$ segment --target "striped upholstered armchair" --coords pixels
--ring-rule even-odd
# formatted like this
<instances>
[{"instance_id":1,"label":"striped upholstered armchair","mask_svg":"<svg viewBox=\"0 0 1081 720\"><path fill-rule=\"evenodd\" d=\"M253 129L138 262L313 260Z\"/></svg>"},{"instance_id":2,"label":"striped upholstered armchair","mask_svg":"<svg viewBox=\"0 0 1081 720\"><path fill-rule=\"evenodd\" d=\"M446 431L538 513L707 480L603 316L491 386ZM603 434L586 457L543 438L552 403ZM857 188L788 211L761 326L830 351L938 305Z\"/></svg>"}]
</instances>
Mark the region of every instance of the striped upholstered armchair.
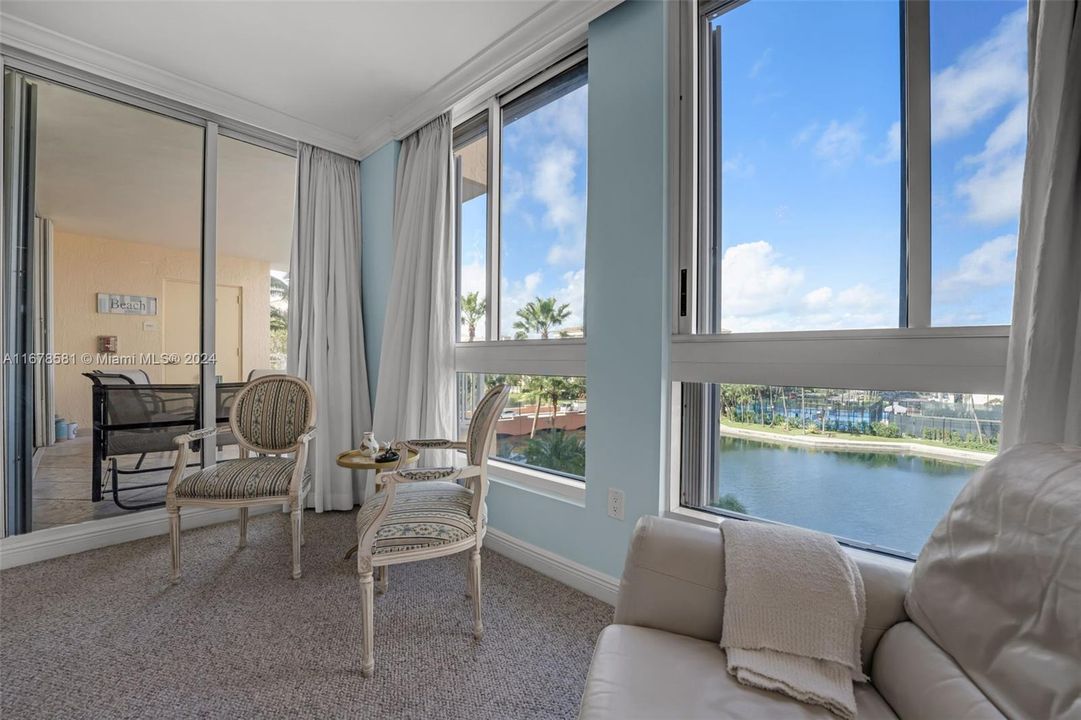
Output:
<instances>
[{"instance_id":1,"label":"striped upholstered armchair","mask_svg":"<svg viewBox=\"0 0 1081 720\"><path fill-rule=\"evenodd\" d=\"M486 528L487 467L498 420L507 401L510 387L499 385L489 390L475 409L464 442L445 440L412 440L396 445L402 459L397 470L380 474L381 489L364 503L357 515L358 547L357 558L360 577L362 630L362 675L370 677L374 668L373 632L374 570L380 569L380 591L387 591L387 566L464 552L470 552L466 575L467 593L473 597L473 635L479 640L483 634L481 611L481 566L480 551ZM468 465L464 467L401 469L409 450L464 450Z\"/></svg>"},{"instance_id":2,"label":"striped upholstered armchair","mask_svg":"<svg viewBox=\"0 0 1081 720\"><path fill-rule=\"evenodd\" d=\"M308 444L315 435L316 404L312 387L300 378L287 375L270 375L250 381L237 395L229 415L229 427L243 453L240 459L221 461L183 477L192 443L213 437L218 428L206 428L178 436L175 440L179 450L166 492L166 505L170 523L172 582L180 580L180 507L234 507L239 509L240 548L246 545L248 510L250 506L287 504L290 508L292 527L292 578L300 578L300 548L303 543L303 505L311 482L306 467Z\"/></svg>"}]
</instances>

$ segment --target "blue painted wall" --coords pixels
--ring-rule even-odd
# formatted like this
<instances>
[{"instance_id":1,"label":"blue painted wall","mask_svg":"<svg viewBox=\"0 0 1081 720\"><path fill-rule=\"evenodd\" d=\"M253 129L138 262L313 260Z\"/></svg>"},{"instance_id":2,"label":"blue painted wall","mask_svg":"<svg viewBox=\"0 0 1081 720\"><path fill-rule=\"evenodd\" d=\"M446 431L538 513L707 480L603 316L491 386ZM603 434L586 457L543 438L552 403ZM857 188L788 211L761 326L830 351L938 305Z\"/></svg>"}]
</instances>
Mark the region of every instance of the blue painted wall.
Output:
<instances>
[{"instance_id":1,"label":"blue painted wall","mask_svg":"<svg viewBox=\"0 0 1081 720\"><path fill-rule=\"evenodd\" d=\"M628 541L638 516L660 512L666 459L666 419L668 415L668 340L670 332L666 190L666 53L665 8L661 2L624 2L589 25L589 112L588 215L585 288L588 404L586 491L585 508L493 482L488 501L491 526L612 576L620 575ZM625 491L625 521L607 517L608 487Z\"/></svg>"},{"instance_id":2,"label":"blue painted wall","mask_svg":"<svg viewBox=\"0 0 1081 720\"><path fill-rule=\"evenodd\" d=\"M362 227L362 310L365 333L365 351L372 406L374 408L387 299L393 267L393 220L396 172L400 143L393 140L360 162L361 221Z\"/></svg>"}]
</instances>

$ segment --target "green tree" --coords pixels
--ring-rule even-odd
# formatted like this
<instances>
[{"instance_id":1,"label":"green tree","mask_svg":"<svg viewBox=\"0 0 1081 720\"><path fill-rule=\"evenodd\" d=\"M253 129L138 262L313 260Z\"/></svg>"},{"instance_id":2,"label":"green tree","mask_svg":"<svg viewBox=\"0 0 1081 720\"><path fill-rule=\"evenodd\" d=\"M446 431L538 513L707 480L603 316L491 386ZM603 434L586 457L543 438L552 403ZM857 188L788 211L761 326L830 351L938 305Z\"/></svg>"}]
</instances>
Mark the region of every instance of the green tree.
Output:
<instances>
[{"instance_id":1,"label":"green tree","mask_svg":"<svg viewBox=\"0 0 1081 720\"><path fill-rule=\"evenodd\" d=\"M539 333L541 339L549 339L549 334L551 330L563 324L570 316L571 312L567 303L559 304L555 297L542 298L538 296L517 311L518 318L513 325L516 339L525 339L531 333Z\"/></svg>"},{"instance_id":2,"label":"green tree","mask_svg":"<svg viewBox=\"0 0 1081 720\"><path fill-rule=\"evenodd\" d=\"M548 393L544 376L523 376L520 381L519 387L523 395L528 398L535 406L530 435L531 439L535 437L542 403L547 399Z\"/></svg>"},{"instance_id":3,"label":"green tree","mask_svg":"<svg viewBox=\"0 0 1081 720\"><path fill-rule=\"evenodd\" d=\"M564 431L553 430L545 433L538 437L530 440L523 450L528 464L584 477L585 468L585 444L580 438Z\"/></svg>"},{"instance_id":4,"label":"green tree","mask_svg":"<svg viewBox=\"0 0 1081 720\"><path fill-rule=\"evenodd\" d=\"M460 301L461 319L461 324L466 326L469 342L474 341L477 323L485 317L486 309L486 300L480 298L479 291L475 291L462 296Z\"/></svg>"},{"instance_id":5,"label":"green tree","mask_svg":"<svg viewBox=\"0 0 1081 720\"><path fill-rule=\"evenodd\" d=\"M270 275L269 310L269 325L272 357L282 358L287 352L287 343L288 323L287 310L278 306L287 303L289 291L288 276L278 277ZM277 364L273 361L272 367Z\"/></svg>"},{"instance_id":6,"label":"green tree","mask_svg":"<svg viewBox=\"0 0 1081 720\"><path fill-rule=\"evenodd\" d=\"M551 427L555 429L558 406L561 402L580 399L585 393L585 380L580 378L548 377L544 376L542 380L543 391L548 402L552 406Z\"/></svg>"},{"instance_id":7,"label":"green tree","mask_svg":"<svg viewBox=\"0 0 1081 720\"><path fill-rule=\"evenodd\" d=\"M733 493L727 493L713 500L709 506L743 514L747 514L747 509L738 499Z\"/></svg>"}]
</instances>

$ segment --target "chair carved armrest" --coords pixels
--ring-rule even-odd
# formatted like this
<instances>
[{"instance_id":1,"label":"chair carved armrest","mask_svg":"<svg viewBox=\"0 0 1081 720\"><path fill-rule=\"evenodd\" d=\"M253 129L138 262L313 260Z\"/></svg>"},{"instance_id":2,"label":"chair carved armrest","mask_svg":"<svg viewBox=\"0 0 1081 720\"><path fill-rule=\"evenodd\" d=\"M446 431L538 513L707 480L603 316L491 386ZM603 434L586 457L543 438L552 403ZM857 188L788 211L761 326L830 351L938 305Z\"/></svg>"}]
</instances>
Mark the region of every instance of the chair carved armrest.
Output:
<instances>
[{"instance_id":1,"label":"chair carved armrest","mask_svg":"<svg viewBox=\"0 0 1081 720\"><path fill-rule=\"evenodd\" d=\"M315 437L316 433L316 426L311 426L305 430L297 439L297 444L306 444L310 442Z\"/></svg>"},{"instance_id":2,"label":"chair carved armrest","mask_svg":"<svg viewBox=\"0 0 1081 720\"><path fill-rule=\"evenodd\" d=\"M187 464L192 443L214 436L218 431L217 425L210 427L192 431L181 435L174 438L174 442L177 446L177 453L173 469L170 474L166 492L166 501L167 507L173 507L175 488Z\"/></svg>"},{"instance_id":3,"label":"chair carved armrest","mask_svg":"<svg viewBox=\"0 0 1081 720\"><path fill-rule=\"evenodd\" d=\"M174 443L179 446L190 446L191 443L211 436L217 433L218 429L216 426L215 426L192 431L178 436L174 438Z\"/></svg>"},{"instance_id":4,"label":"chair carved armrest","mask_svg":"<svg viewBox=\"0 0 1081 720\"><path fill-rule=\"evenodd\" d=\"M434 468L406 469L397 470L392 474L397 475L397 482L419 482L440 480L443 481L452 481L461 477L461 473L458 468L448 467ZM387 482L385 477L382 482Z\"/></svg>"},{"instance_id":5,"label":"chair carved armrest","mask_svg":"<svg viewBox=\"0 0 1081 720\"><path fill-rule=\"evenodd\" d=\"M466 450L466 443L462 441L454 441L446 439L413 439L405 442L409 447L415 450L434 450L441 449Z\"/></svg>"}]
</instances>

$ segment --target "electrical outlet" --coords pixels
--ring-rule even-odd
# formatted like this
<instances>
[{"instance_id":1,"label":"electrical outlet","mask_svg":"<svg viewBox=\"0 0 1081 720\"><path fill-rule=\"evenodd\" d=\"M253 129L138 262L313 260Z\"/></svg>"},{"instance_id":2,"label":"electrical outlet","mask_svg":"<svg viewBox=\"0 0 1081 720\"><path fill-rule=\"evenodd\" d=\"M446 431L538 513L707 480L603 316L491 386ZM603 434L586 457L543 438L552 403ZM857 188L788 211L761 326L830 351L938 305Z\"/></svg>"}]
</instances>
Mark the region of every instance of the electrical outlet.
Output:
<instances>
[{"instance_id":1,"label":"electrical outlet","mask_svg":"<svg viewBox=\"0 0 1081 720\"><path fill-rule=\"evenodd\" d=\"M624 491L614 488L609 488L608 493L608 505L607 514L611 517L620 520L624 520L624 514L625 496Z\"/></svg>"}]
</instances>

